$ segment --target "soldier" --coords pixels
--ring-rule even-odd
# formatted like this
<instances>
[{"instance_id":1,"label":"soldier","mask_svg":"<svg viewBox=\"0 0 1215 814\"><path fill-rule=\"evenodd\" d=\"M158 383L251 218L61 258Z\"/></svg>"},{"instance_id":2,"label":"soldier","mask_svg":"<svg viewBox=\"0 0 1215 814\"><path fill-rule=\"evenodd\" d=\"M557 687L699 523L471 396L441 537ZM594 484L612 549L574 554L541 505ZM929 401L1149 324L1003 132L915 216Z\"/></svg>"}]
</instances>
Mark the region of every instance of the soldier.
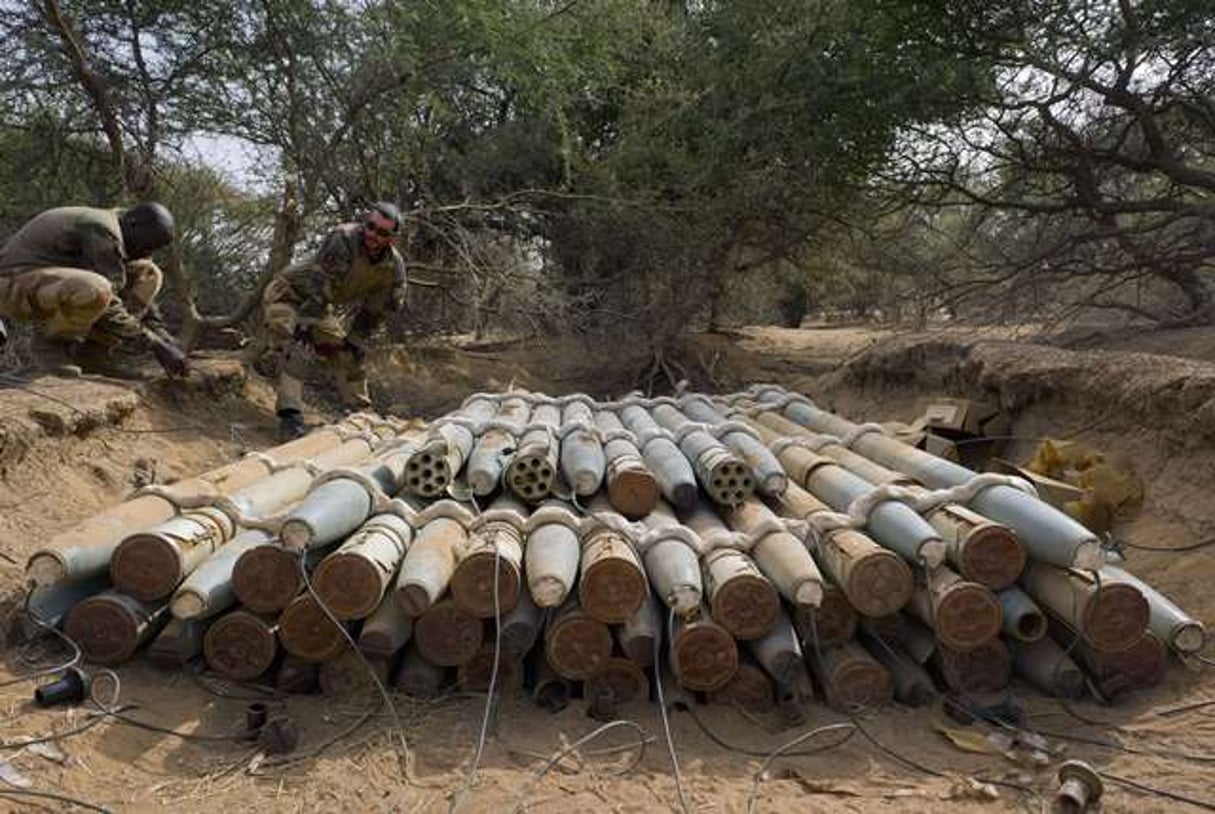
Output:
<instances>
[{"instance_id":1,"label":"soldier","mask_svg":"<svg viewBox=\"0 0 1215 814\"><path fill-rule=\"evenodd\" d=\"M361 223L344 223L329 231L316 254L279 272L267 286L263 299L264 334L262 348L269 351L279 372L276 409L283 437L296 437L304 432L302 391L310 354L330 368L345 406L364 409L371 406L364 364L368 341L389 312L402 308L406 284L404 261L393 244L401 229L401 213L393 203L374 203Z\"/></svg>"},{"instance_id":2,"label":"soldier","mask_svg":"<svg viewBox=\"0 0 1215 814\"><path fill-rule=\"evenodd\" d=\"M173 240L174 222L170 212L159 203L146 202L126 210L66 206L45 211L29 221L0 248L0 316L33 322L35 327L33 347L36 365L45 371L75 376L85 372L128 378L142 378L142 372L132 366L133 358L150 351L168 374L183 377L188 371L185 355L161 327L154 303L163 281L162 271L147 257Z\"/></svg>"}]
</instances>

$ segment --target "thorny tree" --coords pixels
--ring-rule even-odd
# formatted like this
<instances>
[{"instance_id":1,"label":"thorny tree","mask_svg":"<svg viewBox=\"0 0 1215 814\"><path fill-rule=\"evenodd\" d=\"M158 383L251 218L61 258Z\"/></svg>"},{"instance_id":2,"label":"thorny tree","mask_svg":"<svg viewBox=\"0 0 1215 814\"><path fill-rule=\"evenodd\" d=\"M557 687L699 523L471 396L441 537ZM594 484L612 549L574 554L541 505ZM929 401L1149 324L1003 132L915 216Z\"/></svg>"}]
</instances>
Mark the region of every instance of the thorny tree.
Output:
<instances>
[{"instance_id":1,"label":"thorny tree","mask_svg":"<svg viewBox=\"0 0 1215 814\"><path fill-rule=\"evenodd\" d=\"M919 213L910 222L927 243L947 233L962 271L936 279L954 299L989 286L1076 280L1086 306L1118 309L1174 324L1209 322L1215 317L1215 298L1209 277L1215 247L1215 16L1207 4L1190 0L1016 1L976 4L943 0L923 4L912 25L953 19L955 25L923 28L923 37L944 52L991 66L993 84L976 102L981 113L955 122L907 128L897 158L880 174L888 189L912 202ZM1182 296L1173 308L1154 310L1127 299L1137 282L1154 279L1165 282Z\"/></svg>"}]
</instances>

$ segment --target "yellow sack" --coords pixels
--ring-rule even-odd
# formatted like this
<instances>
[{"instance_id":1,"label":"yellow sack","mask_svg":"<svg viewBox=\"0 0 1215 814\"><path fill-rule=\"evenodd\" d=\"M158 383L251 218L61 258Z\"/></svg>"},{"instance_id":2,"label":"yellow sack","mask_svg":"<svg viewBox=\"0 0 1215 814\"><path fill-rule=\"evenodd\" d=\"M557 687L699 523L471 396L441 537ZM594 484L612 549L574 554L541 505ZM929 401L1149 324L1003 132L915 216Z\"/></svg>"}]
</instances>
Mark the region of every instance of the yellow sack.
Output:
<instances>
[{"instance_id":1,"label":"yellow sack","mask_svg":"<svg viewBox=\"0 0 1215 814\"><path fill-rule=\"evenodd\" d=\"M1144 494L1144 487L1129 461L1109 462L1104 455L1081 442L1046 440L1040 444L1026 469L1072 484L1085 490L1085 496L1080 500L1067 503L1064 507L1066 511L1093 531L1100 533L1110 530L1118 514L1132 511L1141 505Z\"/></svg>"}]
</instances>

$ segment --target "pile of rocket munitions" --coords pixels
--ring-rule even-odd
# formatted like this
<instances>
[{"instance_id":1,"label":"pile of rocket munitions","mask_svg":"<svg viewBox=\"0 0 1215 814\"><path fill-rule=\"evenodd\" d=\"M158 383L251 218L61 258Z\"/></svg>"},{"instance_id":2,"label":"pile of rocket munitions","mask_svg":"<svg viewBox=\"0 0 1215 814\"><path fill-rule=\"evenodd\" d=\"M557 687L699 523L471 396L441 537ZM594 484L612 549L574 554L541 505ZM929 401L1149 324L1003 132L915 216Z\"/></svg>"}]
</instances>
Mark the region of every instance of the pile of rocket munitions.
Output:
<instances>
[{"instance_id":1,"label":"pile of rocket munitions","mask_svg":"<svg viewBox=\"0 0 1215 814\"><path fill-rule=\"evenodd\" d=\"M1076 697L1093 690L1107 696L1160 681L1170 649L1183 657L1204 647L1204 627L1146 584L1112 564L1097 537L1013 475L979 473L895 439L874 424L856 425L776 386L757 386L744 393L598 402L582 394L557 398L526 392L472 395L461 408L427 424L359 415L192 479L149 487L55 539L30 559L31 613L64 629L91 662L110 666L130 659L144 644L155 661L179 664L199 657L222 677L341 691L338 665L353 658L337 619L386 685L426 698L453 687L485 692L497 663L495 692L529 692L544 705L559 706L579 690L595 714L610 715L621 704L648 697L655 667L685 690L756 710L803 703L817 693L832 705L922 704L939 693L978 694L1004 689L1014 673L1051 695Z\"/></svg>"}]
</instances>

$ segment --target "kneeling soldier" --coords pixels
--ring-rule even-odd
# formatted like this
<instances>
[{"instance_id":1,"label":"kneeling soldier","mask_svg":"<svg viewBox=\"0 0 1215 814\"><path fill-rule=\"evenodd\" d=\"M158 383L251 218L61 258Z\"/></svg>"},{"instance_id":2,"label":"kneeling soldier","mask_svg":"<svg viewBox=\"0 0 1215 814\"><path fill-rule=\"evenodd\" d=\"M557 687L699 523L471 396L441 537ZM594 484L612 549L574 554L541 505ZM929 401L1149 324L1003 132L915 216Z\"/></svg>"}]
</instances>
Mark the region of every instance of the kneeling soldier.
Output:
<instances>
[{"instance_id":1,"label":"kneeling soldier","mask_svg":"<svg viewBox=\"0 0 1215 814\"><path fill-rule=\"evenodd\" d=\"M174 222L167 208L151 201L123 211L69 206L47 210L29 221L0 248L0 316L34 323L34 353L37 366L47 372L75 375L84 372L138 379L142 374L131 366L135 356L151 353L170 376L186 376L188 369L185 355L161 326L154 302L163 282L162 271L148 258L156 250L173 242Z\"/></svg>"},{"instance_id":2,"label":"kneeling soldier","mask_svg":"<svg viewBox=\"0 0 1215 814\"><path fill-rule=\"evenodd\" d=\"M406 284L405 263L393 244L401 229L401 214L395 205L383 202L375 204L360 223L344 223L329 231L316 254L279 272L267 286L263 299L264 333L261 346L272 354L279 372L276 408L283 436L293 438L303 433L303 381L310 355L329 367L345 406L357 409L371 407L364 364L368 341L390 312L402 308Z\"/></svg>"}]
</instances>

